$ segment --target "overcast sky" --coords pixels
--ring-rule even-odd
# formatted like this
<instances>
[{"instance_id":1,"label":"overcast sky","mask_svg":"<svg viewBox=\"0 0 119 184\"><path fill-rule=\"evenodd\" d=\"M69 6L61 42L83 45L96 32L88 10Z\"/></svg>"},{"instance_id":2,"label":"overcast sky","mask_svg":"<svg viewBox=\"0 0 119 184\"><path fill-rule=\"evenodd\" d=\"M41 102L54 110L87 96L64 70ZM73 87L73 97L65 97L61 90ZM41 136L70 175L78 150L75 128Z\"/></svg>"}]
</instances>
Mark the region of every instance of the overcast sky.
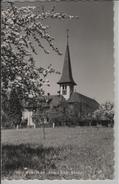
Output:
<instances>
[{"instance_id":1,"label":"overcast sky","mask_svg":"<svg viewBox=\"0 0 119 184\"><path fill-rule=\"evenodd\" d=\"M35 58L37 65L46 67L50 64L52 64L56 70L62 71L66 46L66 29L68 28L70 29L69 36L69 43L71 60L73 76L74 79L77 84L76 91L80 93L96 99L100 103L107 101L113 101L113 97L114 93L113 91L114 87L114 73L113 42L113 3L110 1L94 1L64 2L37 2L29 3L24 1L23 6L28 5L36 5L38 9L42 7L40 6L44 4L46 9L51 9L55 5L57 11L65 12L69 14L79 16L79 20L65 21L58 21L50 20L47 22L50 26L50 31L52 35L56 38L55 42L57 47L62 51L63 55L59 56L52 51L49 55L44 54L40 49L37 48L38 54ZM59 89L57 83L60 78L60 75L55 75L53 74L49 77L51 85L46 91L52 94L56 94Z\"/></svg>"}]
</instances>

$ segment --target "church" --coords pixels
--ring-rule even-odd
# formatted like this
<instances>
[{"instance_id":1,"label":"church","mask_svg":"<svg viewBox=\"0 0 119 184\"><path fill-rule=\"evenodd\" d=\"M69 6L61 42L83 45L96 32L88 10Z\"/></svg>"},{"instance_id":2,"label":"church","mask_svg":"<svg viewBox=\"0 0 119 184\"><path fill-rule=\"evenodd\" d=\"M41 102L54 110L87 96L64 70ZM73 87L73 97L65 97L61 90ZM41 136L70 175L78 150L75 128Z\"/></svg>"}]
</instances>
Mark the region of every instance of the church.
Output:
<instances>
[{"instance_id":1,"label":"church","mask_svg":"<svg viewBox=\"0 0 119 184\"><path fill-rule=\"evenodd\" d=\"M41 104L44 106L44 112L45 116L39 115L43 118L36 120L39 122L40 120L42 124L42 121L46 122L46 124L55 122L55 125L67 125L67 123L73 123L81 121L91 117L92 113L99 107L99 103L95 100L91 98L77 92L75 92L75 86L77 85L73 78L71 62L69 45L68 36L68 31L67 34L67 41L65 54L63 67L61 77L57 83L59 86L59 90L58 94L54 95L47 94L49 95L42 97L43 101L45 101ZM27 110L26 113L27 114L31 113L34 114L31 108L24 108ZM41 107L37 106L36 114L40 114L40 108ZM33 125L35 122L29 120L28 122L33 122L32 123ZM29 123L26 125L30 126L31 123L29 124ZM29 106L30 105L26 106L29 107Z\"/></svg>"},{"instance_id":2,"label":"church","mask_svg":"<svg viewBox=\"0 0 119 184\"><path fill-rule=\"evenodd\" d=\"M64 116L61 112L65 111L66 114L67 110L69 111L69 117L73 111L74 116L80 119L83 118L84 120L87 116L91 116L92 113L99 107L99 103L96 100L79 93L74 90L76 85L77 85L73 78L72 71L71 61L70 54L69 44L68 37L68 32L67 34L67 42L65 54L64 61L61 78L60 79L57 83L59 86L59 94L57 95L50 95L48 96L49 102L49 108L48 113L49 117L53 117L57 119L58 117L63 116Z\"/></svg>"}]
</instances>

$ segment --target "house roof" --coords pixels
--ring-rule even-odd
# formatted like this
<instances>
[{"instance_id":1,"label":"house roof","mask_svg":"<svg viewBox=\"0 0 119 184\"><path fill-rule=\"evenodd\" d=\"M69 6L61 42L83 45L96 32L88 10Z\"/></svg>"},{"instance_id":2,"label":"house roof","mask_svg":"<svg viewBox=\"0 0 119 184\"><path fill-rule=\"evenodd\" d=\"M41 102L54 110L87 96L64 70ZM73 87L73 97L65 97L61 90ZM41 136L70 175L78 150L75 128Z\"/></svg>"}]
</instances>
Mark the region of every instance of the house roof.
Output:
<instances>
[{"instance_id":1,"label":"house roof","mask_svg":"<svg viewBox=\"0 0 119 184\"><path fill-rule=\"evenodd\" d=\"M72 75L71 61L70 58L70 53L69 49L68 40L67 43L65 55L63 68L62 73L62 75L58 83L58 84L62 84L69 83L75 85L77 84L75 83Z\"/></svg>"}]
</instances>

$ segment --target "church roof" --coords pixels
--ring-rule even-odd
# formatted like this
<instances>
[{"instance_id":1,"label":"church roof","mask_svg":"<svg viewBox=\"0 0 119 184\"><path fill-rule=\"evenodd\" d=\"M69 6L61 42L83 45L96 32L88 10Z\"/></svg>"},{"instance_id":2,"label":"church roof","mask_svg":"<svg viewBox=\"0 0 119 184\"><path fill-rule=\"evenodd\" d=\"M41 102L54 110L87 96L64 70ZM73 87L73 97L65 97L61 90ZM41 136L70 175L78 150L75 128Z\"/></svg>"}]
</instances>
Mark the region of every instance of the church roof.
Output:
<instances>
[{"instance_id":1,"label":"church roof","mask_svg":"<svg viewBox=\"0 0 119 184\"><path fill-rule=\"evenodd\" d=\"M75 85L76 85L76 84L73 79L72 74L71 62L70 58L70 54L68 42L67 40L67 45L65 55L63 68L62 73L62 75L58 83L58 84L62 84L69 83Z\"/></svg>"},{"instance_id":2,"label":"church roof","mask_svg":"<svg viewBox=\"0 0 119 184\"><path fill-rule=\"evenodd\" d=\"M51 95L49 96L50 102L50 107L53 106L51 107L56 107L60 105L62 103L68 103L66 104L70 103L75 104L75 103L80 104L80 103L85 104L89 104L93 107L98 108L99 106L99 104L96 100L89 97L83 95L77 92L75 92L71 94L70 98L66 101L64 97L61 95Z\"/></svg>"},{"instance_id":3,"label":"church roof","mask_svg":"<svg viewBox=\"0 0 119 184\"><path fill-rule=\"evenodd\" d=\"M65 101L64 97L61 95L51 95L49 96L50 104L51 105L54 107L54 106L58 106L60 103Z\"/></svg>"},{"instance_id":4,"label":"church roof","mask_svg":"<svg viewBox=\"0 0 119 184\"><path fill-rule=\"evenodd\" d=\"M76 92L72 93L72 94L68 101L67 102L72 103L76 102L74 103L89 103L93 105L96 105L98 108L99 104L96 100L89 97L88 97Z\"/></svg>"}]
</instances>

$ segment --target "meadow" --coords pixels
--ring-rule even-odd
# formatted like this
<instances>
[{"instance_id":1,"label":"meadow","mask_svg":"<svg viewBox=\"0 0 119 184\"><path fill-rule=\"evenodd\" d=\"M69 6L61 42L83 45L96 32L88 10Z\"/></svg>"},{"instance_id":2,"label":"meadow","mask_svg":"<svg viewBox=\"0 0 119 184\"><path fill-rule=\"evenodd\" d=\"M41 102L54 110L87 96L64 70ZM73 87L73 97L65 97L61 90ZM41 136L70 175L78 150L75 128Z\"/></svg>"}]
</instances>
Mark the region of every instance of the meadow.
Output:
<instances>
[{"instance_id":1,"label":"meadow","mask_svg":"<svg viewBox=\"0 0 119 184\"><path fill-rule=\"evenodd\" d=\"M113 143L114 139L113 128L109 128L101 127L98 128L94 127L58 127L54 128L45 128L46 137L44 140L43 136L43 132L42 128L32 129L17 129L1 130L2 150L2 179L6 178L9 179L72 179L107 179L113 179L114 175L114 148Z\"/></svg>"}]
</instances>

